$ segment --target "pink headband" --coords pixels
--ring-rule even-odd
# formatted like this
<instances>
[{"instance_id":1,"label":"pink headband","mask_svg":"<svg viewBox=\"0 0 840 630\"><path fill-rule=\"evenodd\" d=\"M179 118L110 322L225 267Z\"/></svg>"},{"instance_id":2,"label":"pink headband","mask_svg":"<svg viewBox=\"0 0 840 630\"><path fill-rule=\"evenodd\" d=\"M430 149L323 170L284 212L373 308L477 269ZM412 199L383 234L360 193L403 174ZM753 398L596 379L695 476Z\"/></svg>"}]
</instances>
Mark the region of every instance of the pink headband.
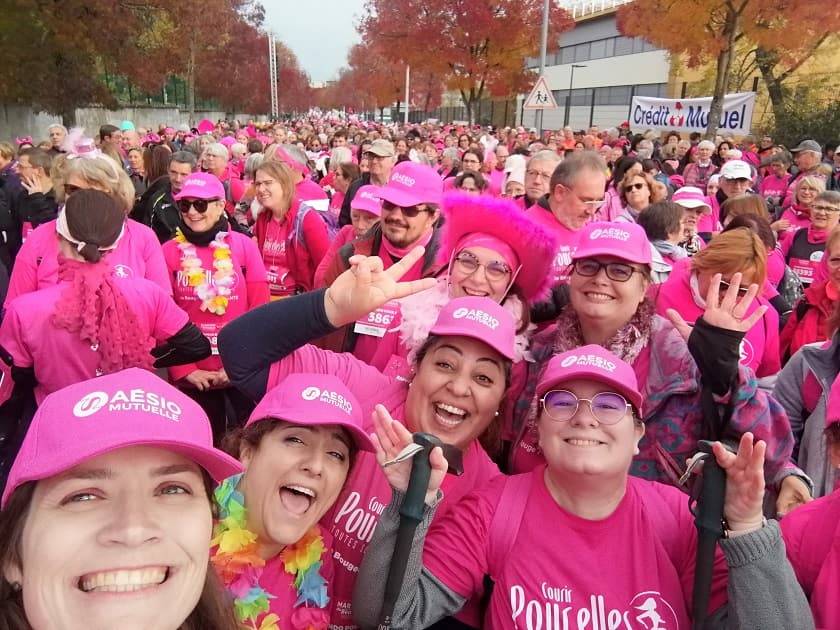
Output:
<instances>
[{"instance_id":1,"label":"pink headband","mask_svg":"<svg viewBox=\"0 0 840 630\"><path fill-rule=\"evenodd\" d=\"M19 147L20 146L24 144L33 144L33 141L31 136L25 136L23 137L17 137L16 139L16 143Z\"/></svg>"},{"instance_id":2,"label":"pink headband","mask_svg":"<svg viewBox=\"0 0 840 630\"><path fill-rule=\"evenodd\" d=\"M520 266L520 262L514 250L505 242L493 236L479 232L466 235L462 238L455 250L456 254L464 249L471 247L483 247L494 251L500 254L505 263L514 271Z\"/></svg>"}]
</instances>

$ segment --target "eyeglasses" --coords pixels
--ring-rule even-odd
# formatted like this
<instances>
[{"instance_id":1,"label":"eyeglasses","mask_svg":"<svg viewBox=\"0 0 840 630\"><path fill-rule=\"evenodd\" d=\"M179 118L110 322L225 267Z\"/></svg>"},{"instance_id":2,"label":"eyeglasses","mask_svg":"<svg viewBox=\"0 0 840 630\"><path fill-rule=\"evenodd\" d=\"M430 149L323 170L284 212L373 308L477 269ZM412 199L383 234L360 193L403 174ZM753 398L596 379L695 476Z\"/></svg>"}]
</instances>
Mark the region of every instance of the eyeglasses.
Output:
<instances>
[{"instance_id":1,"label":"eyeglasses","mask_svg":"<svg viewBox=\"0 0 840 630\"><path fill-rule=\"evenodd\" d=\"M477 271L479 267L483 267L485 275L490 282L500 281L509 277L513 270L505 263L501 261L492 261L485 264L479 262L478 258L469 252L461 252L454 260L455 264L461 272L468 276L473 274Z\"/></svg>"},{"instance_id":2,"label":"eyeglasses","mask_svg":"<svg viewBox=\"0 0 840 630\"><path fill-rule=\"evenodd\" d=\"M428 207L420 205L415 205L407 207L398 206L388 201L382 201L382 210L390 212L399 208L404 216L408 218L415 218L422 212L432 212Z\"/></svg>"},{"instance_id":3,"label":"eyeglasses","mask_svg":"<svg viewBox=\"0 0 840 630\"><path fill-rule=\"evenodd\" d=\"M65 197L68 197L79 190L83 190L83 188L75 185L65 184L64 187L64 191Z\"/></svg>"},{"instance_id":4,"label":"eyeglasses","mask_svg":"<svg viewBox=\"0 0 840 630\"><path fill-rule=\"evenodd\" d=\"M624 187L624 192L627 193L634 189L636 190L640 190L643 188L647 187L647 183L633 183L635 184L631 184Z\"/></svg>"},{"instance_id":5,"label":"eyeglasses","mask_svg":"<svg viewBox=\"0 0 840 630\"><path fill-rule=\"evenodd\" d=\"M574 270L581 276L590 277L596 276L602 268L605 269L607 277L612 280L618 282L628 282L634 273L641 273L641 271L628 264L615 262L605 263L592 259L580 259L573 263Z\"/></svg>"},{"instance_id":6,"label":"eyeglasses","mask_svg":"<svg viewBox=\"0 0 840 630\"><path fill-rule=\"evenodd\" d=\"M731 283L722 279L721 278L719 286L719 291L723 292L727 291L730 287ZM737 290L740 297L746 295L749 289L748 287L739 286Z\"/></svg>"},{"instance_id":7,"label":"eyeglasses","mask_svg":"<svg viewBox=\"0 0 840 630\"><path fill-rule=\"evenodd\" d=\"M531 169L526 170L526 174L531 177L540 179L545 180L550 180L552 175L551 173L544 173L537 170Z\"/></svg>"},{"instance_id":8,"label":"eyeglasses","mask_svg":"<svg viewBox=\"0 0 840 630\"><path fill-rule=\"evenodd\" d=\"M828 213L836 212L840 212L840 207L829 206L823 205L811 205L811 211L812 213L816 211Z\"/></svg>"},{"instance_id":9,"label":"eyeglasses","mask_svg":"<svg viewBox=\"0 0 840 630\"><path fill-rule=\"evenodd\" d=\"M392 156L381 156L377 154L370 152L366 152L362 155L370 161L378 160L382 160L386 159Z\"/></svg>"},{"instance_id":10,"label":"eyeglasses","mask_svg":"<svg viewBox=\"0 0 840 630\"><path fill-rule=\"evenodd\" d=\"M577 198L578 202L587 206L594 212L601 208L606 202L604 198L597 200L587 200L582 198L570 188L570 192Z\"/></svg>"},{"instance_id":11,"label":"eyeglasses","mask_svg":"<svg viewBox=\"0 0 840 630\"><path fill-rule=\"evenodd\" d=\"M581 402L588 403L591 413L600 424L609 425L614 425L622 420L631 406L625 398L619 394L611 392L598 393L591 399L580 398L568 390L553 390L546 393L540 401L547 416L553 420L561 422L570 421L577 413Z\"/></svg>"},{"instance_id":12,"label":"eyeglasses","mask_svg":"<svg viewBox=\"0 0 840 630\"><path fill-rule=\"evenodd\" d=\"M216 199L207 200L203 199L190 200L184 199L179 201L178 202L178 208L181 213L186 215L192 207L200 214L205 214L207 211L210 203L217 201Z\"/></svg>"}]
</instances>

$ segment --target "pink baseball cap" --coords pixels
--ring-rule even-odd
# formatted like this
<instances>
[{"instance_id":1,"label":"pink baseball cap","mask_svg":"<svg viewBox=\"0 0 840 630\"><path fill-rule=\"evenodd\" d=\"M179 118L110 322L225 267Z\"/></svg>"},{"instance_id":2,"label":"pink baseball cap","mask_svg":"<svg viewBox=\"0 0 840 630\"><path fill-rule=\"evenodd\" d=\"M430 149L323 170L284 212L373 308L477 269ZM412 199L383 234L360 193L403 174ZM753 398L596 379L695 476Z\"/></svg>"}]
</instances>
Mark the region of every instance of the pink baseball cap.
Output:
<instances>
[{"instance_id":1,"label":"pink baseball cap","mask_svg":"<svg viewBox=\"0 0 840 630\"><path fill-rule=\"evenodd\" d=\"M593 380L613 388L619 393L623 395L639 414L642 406L642 397L634 370L630 365L600 346L592 344L580 347L552 357L545 369L538 383L536 393L538 398L542 398L547 392L566 382L573 380Z\"/></svg>"},{"instance_id":2,"label":"pink baseball cap","mask_svg":"<svg viewBox=\"0 0 840 630\"><path fill-rule=\"evenodd\" d=\"M365 432L361 406L351 391L336 377L332 375L309 373L296 373L288 376L278 385L268 391L254 409L245 426L266 419L284 420L293 424L306 426L329 425L338 425L348 430L359 450L374 452L374 447L369 435Z\"/></svg>"},{"instance_id":3,"label":"pink baseball cap","mask_svg":"<svg viewBox=\"0 0 840 630\"><path fill-rule=\"evenodd\" d=\"M443 192L443 183L440 177L434 169L426 165L407 160L398 164L393 168L388 182L385 186L380 188L379 195L381 199L400 207L408 207L424 203L440 205Z\"/></svg>"},{"instance_id":4,"label":"pink baseball cap","mask_svg":"<svg viewBox=\"0 0 840 630\"><path fill-rule=\"evenodd\" d=\"M364 185L359 188L356 193L351 202L351 209L361 210L369 212L377 216L381 216L381 201L379 194L381 187L373 185Z\"/></svg>"},{"instance_id":5,"label":"pink baseball cap","mask_svg":"<svg viewBox=\"0 0 840 630\"><path fill-rule=\"evenodd\" d=\"M684 186L675 191L672 197L672 201L677 204L686 208L694 208L705 207L704 213L709 214L711 213L710 201L700 188L692 186Z\"/></svg>"},{"instance_id":6,"label":"pink baseball cap","mask_svg":"<svg viewBox=\"0 0 840 630\"><path fill-rule=\"evenodd\" d=\"M514 351L516 331L516 326L512 315L502 306L488 297L462 297L453 299L441 310L430 334L442 336L464 336L482 341L507 359L513 360L515 355Z\"/></svg>"},{"instance_id":7,"label":"pink baseball cap","mask_svg":"<svg viewBox=\"0 0 840 630\"><path fill-rule=\"evenodd\" d=\"M634 223L594 222L586 225L580 232L576 249L572 256L572 260L601 256L613 256L629 262L650 265L652 261L651 247L643 228Z\"/></svg>"},{"instance_id":8,"label":"pink baseball cap","mask_svg":"<svg viewBox=\"0 0 840 630\"><path fill-rule=\"evenodd\" d=\"M190 175L186 180L182 188L173 198L177 201L185 198L211 200L212 199L226 199L225 190L220 180L214 174L197 172Z\"/></svg>"},{"instance_id":9,"label":"pink baseball cap","mask_svg":"<svg viewBox=\"0 0 840 630\"><path fill-rule=\"evenodd\" d=\"M36 412L10 471L0 507L4 507L14 490L26 482L42 480L64 472L94 457L120 449L135 446L159 447L183 455L205 469L215 481L220 481L243 470L238 461L214 447L211 427L206 414L196 402L149 371L137 368L132 368L74 384L54 392L46 397Z\"/></svg>"}]
</instances>

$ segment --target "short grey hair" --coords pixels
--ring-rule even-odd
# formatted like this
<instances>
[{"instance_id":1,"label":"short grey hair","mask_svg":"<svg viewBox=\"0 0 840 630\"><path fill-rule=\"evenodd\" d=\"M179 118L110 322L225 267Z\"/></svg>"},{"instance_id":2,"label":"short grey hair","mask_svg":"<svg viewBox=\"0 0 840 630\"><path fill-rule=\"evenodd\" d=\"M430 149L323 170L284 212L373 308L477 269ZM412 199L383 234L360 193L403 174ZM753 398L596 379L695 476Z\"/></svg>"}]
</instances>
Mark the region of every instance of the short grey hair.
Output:
<instances>
[{"instance_id":1,"label":"short grey hair","mask_svg":"<svg viewBox=\"0 0 840 630\"><path fill-rule=\"evenodd\" d=\"M331 150L330 159L329 170L334 171L343 163L352 162L352 152L348 147L344 146L345 147L336 147Z\"/></svg>"},{"instance_id":2,"label":"short grey hair","mask_svg":"<svg viewBox=\"0 0 840 630\"><path fill-rule=\"evenodd\" d=\"M257 171L264 161L264 157L263 153L254 153L246 158L244 169L245 176L249 179L254 179Z\"/></svg>"},{"instance_id":3,"label":"short grey hair","mask_svg":"<svg viewBox=\"0 0 840 630\"><path fill-rule=\"evenodd\" d=\"M282 148L290 158L302 166L306 166L308 162L308 158L304 150L295 144L281 144Z\"/></svg>"},{"instance_id":4,"label":"short grey hair","mask_svg":"<svg viewBox=\"0 0 840 630\"><path fill-rule=\"evenodd\" d=\"M52 129L56 128L61 129L67 135L68 131L66 127L62 124L58 123L53 123L47 127L47 133L49 133Z\"/></svg>"},{"instance_id":5,"label":"short grey hair","mask_svg":"<svg viewBox=\"0 0 840 630\"><path fill-rule=\"evenodd\" d=\"M581 173L585 171L594 172L605 174L607 169L605 161L596 151L586 150L571 154L556 167L552 175L550 183L550 191L553 192L557 185L561 184L567 188L572 188L576 182Z\"/></svg>"},{"instance_id":6,"label":"short grey hair","mask_svg":"<svg viewBox=\"0 0 840 630\"><path fill-rule=\"evenodd\" d=\"M205 147L205 154L207 154L219 157L229 158L229 153L227 148L222 144L218 142L213 142Z\"/></svg>"},{"instance_id":7,"label":"short grey hair","mask_svg":"<svg viewBox=\"0 0 840 630\"><path fill-rule=\"evenodd\" d=\"M452 160L454 164L460 164L459 150L455 147L448 147L443 150L442 155L443 158L448 158Z\"/></svg>"},{"instance_id":8,"label":"short grey hair","mask_svg":"<svg viewBox=\"0 0 840 630\"><path fill-rule=\"evenodd\" d=\"M247 152L247 148L245 144L237 142L237 143L232 144L230 148L230 152L232 155L237 153L241 154L245 154Z\"/></svg>"},{"instance_id":9,"label":"short grey hair","mask_svg":"<svg viewBox=\"0 0 840 630\"><path fill-rule=\"evenodd\" d=\"M564 160L554 151L550 149L543 149L534 154L528 161L528 165L538 162L549 162L555 167Z\"/></svg>"},{"instance_id":10,"label":"short grey hair","mask_svg":"<svg viewBox=\"0 0 840 630\"><path fill-rule=\"evenodd\" d=\"M713 151L716 149L715 145L712 141L708 140L702 140L697 146L698 149L705 148L707 148Z\"/></svg>"},{"instance_id":11,"label":"short grey hair","mask_svg":"<svg viewBox=\"0 0 840 630\"><path fill-rule=\"evenodd\" d=\"M195 154L189 151L181 150L183 151L178 151L172 154L170 161L185 164L190 164L191 169L195 169L197 161Z\"/></svg>"},{"instance_id":12,"label":"short grey hair","mask_svg":"<svg viewBox=\"0 0 840 630\"><path fill-rule=\"evenodd\" d=\"M825 190L817 195L815 200L824 201L834 206L840 206L840 191L830 190Z\"/></svg>"}]
</instances>

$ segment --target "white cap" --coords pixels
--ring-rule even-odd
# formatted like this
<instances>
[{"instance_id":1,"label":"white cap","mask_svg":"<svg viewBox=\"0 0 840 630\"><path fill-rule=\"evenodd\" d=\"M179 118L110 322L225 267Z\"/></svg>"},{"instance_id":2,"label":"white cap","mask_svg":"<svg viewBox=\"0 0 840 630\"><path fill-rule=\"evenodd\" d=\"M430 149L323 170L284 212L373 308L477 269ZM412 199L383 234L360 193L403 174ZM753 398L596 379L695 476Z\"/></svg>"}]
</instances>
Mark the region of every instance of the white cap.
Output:
<instances>
[{"instance_id":1,"label":"white cap","mask_svg":"<svg viewBox=\"0 0 840 630\"><path fill-rule=\"evenodd\" d=\"M752 171L749 164L741 160L730 160L723 165L720 171L720 177L727 179L747 179L752 180L753 176Z\"/></svg>"}]
</instances>

